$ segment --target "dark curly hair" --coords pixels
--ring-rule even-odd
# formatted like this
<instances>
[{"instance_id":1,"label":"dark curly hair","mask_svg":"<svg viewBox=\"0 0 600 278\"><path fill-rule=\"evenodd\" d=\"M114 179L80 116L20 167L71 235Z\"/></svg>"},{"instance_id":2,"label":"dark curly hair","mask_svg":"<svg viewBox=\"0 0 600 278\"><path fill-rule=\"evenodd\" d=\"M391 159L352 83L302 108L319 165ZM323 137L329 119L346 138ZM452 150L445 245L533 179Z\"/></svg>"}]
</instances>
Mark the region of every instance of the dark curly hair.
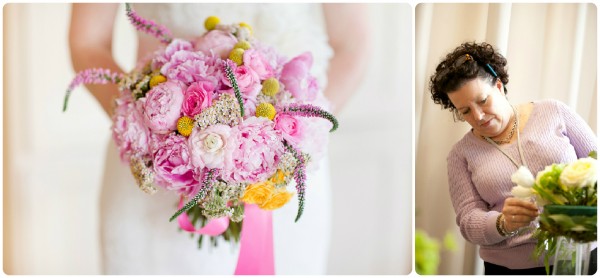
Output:
<instances>
[{"instance_id":1,"label":"dark curly hair","mask_svg":"<svg viewBox=\"0 0 600 278\"><path fill-rule=\"evenodd\" d=\"M505 86L509 82L508 75L506 69L507 61L501 54L494 50L493 46L485 42L478 44L474 42L468 42L462 44L450 53L446 55L445 59L439 63L434 74L430 78L429 89L431 93L431 97L436 104L440 104L445 109L450 109L456 117L459 113L449 99L447 94L458 89L465 83L478 77L488 81L493 85L498 77ZM507 92L506 86L504 87L505 95Z\"/></svg>"}]
</instances>

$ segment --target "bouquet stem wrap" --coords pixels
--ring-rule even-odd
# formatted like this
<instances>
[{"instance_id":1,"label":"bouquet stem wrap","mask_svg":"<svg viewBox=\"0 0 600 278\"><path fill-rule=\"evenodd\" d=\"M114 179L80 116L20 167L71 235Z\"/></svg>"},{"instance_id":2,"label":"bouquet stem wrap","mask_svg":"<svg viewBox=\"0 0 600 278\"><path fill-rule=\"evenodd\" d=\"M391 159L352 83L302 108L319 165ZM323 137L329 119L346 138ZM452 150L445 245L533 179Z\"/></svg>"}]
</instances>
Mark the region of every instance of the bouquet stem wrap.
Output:
<instances>
[{"instance_id":1,"label":"bouquet stem wrap","mask_svg":"<svg viewBox=\"0 0 600 278\"><path fill-rule=\"evenodd\" d=\"M272 211L261 210L256 204L245 204L244 220L242 226L240 245L240 251L236 269L234 275L275 275L274 264L273 231L272 218Z\"/></svg>"},{"instance_id":2,"label":"bouquet stem wrap","mask_svg":"<svg viewBox=\"0 0 600 278\"><path fill-rule=\"evenodd\" d=\"M261 210L256 204L246 204L245 206L240 243L240 250L237 265L235 271L235 275L274 275L274 257L273 236L272 211ZM226 231L229 225L229 219L225 217L210 220L204 227L197 229L193 226L185 212L177 217L180 228L191 233L213 236L217 236ZM183 207L184 199L180 199L179 208Z\"/></svg>"}]
</instances>

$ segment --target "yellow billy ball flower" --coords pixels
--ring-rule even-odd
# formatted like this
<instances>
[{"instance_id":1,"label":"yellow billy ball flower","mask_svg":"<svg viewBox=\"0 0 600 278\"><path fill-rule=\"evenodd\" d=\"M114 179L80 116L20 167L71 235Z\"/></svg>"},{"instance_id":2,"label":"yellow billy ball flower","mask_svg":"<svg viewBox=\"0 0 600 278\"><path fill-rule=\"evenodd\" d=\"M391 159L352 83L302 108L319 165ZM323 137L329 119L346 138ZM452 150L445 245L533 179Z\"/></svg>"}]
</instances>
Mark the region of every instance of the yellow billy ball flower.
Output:
<instances>
[{"instance_id":1,"label":"yellow billy ball flower","mask_svg":"<svg viewBox=\"0 0 600 278\"><path fill-rule=\"evenodd\" d=\"M259 204L259 207L264 210L274 210L279 208L288 203L294 194L292 192L288 192L284 187L278 189L274 192L273 193L269 199L261 204Z\"/></svg>"},{"instance_id":2,"label":"yellow billy ball flower","mask_svg":"<svg viewBox=\"0 0 600 278\"><path fill-rule=\"evenodd\" d=\"M272 77L263 81L262 86L262 90L261 90L264 95L271 96L275 96L278 92L280 88L279 81L275 78Z\"/></svg>"},{"instance_id":3,"label":"yellow billy ball flower","mask_svg":"<svg viewBox=\"0 0 600 278\"><path fill-rule=\"evenodd\" d=\"M219 22L220 24L220 20L218 17L214 16L210 16L205 20L204 25L207 30L210 31L214 29Z\"/></svg>"},{"instance_id":4,"label":"yellow billy ball flower","mask_svg":"<svg viewBox=\"0 0 600 278\"><path fill-rule=\"evenodd\" d=\"M248 23L244 22L240 22L239 25L241 27L247 28L249 31L251 36L253 34L253 30L251 26Z\"/></svg>"},{"instance_id":5,"label":"yellow billy ball flower","mask_svg":"<svg viewBox=\"0 0 600 278\"><path fill-rule=\"evenodd\" d=\"M242 64L243 63L243 59L244 49L240 48L235 48L230 52L229 57L229 59L236 63L238 66Z\"/></svg>"},{"instance_id":6,"label":"yellow billy ball flower","mask_svg":"<svg viewBox=\"0 0 600 278\"><path fill-rule=\"evenodd\" d=\"M152 76L149 83L150 88L152 88L157 85L161 83L166 82L167 80L165 76L159 74L159 75Z\"/></svg>"},{"instance_id":7,"label":"yellow billy ball flower","mask_svg":"<svg viewBox=\"0 0 600 278\"><path fill-rule=\"evenodd\" d=\"M240 48L246 50L250 49L251 48L251 44L248 41L242 40L238 42L234 45L234 48Z\"/></svg>"},{"instance_id":8,"label":"yellow billy ball flower","mask_svg":"<svg viewBox=\"0 0 600 278\"><path fill-rule=\"evenodd\" d=\"M180 134L186 137L188 137L191 133L193 129L194 125L194 120L191 118L187 116L183 116L178 119L177 124L177 129Z\"/></svg>"},{"instance_id":9,"label":"yellow billy ball flower","mask_svg":"<svg viewBox=\"0 0 600 278\"><path fill-rule=\"evenodd\" d=\"M258 183L247 186L241 200L246 203L251 204L261 204L268 200L272 194L275 188L273 184L268 181Z\"/></svg>"},{"instance_id":10,"label":"yellow billy ball flower","mask_svg":"<svg viewBox=\"0 0 600 278\"><path fill-rule=\"evenodd\" d=\"M256 108L256 114L255 112L256 117L265 117L269 119L269 120L273 120L276 114L276 111L273 105L269 103L260 103Z\"/></svg>"}]
</instances>

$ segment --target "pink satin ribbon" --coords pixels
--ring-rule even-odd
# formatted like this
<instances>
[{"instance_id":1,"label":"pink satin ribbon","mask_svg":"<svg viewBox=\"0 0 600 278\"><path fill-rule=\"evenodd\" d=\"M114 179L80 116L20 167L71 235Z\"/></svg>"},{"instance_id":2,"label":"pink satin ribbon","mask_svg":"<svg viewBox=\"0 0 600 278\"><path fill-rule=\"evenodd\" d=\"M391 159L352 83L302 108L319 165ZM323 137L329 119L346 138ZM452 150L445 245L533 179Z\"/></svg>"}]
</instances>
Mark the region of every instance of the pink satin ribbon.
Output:
<instances>
[{"instance_id":1,"label":"pink satin ribbon","mask_svg":"<svg viewBox=\"0 0 600 278\"><path fill-rule=\"evenodd\" d=\"M271 211L262 210L256 205L245 204L244 215L242 226L240 242L240 250L237 264L234 275L274 275L274 259L273 236L272 213ZM180 226L183 230L192 233L214 236L220 235L227 230L229 223L228 217L223 217L211 220L203 227L199 229L195 228L190 221L187 213L182 213L177 219ZM184 200L182 197L179 204L179 209L183 206Z\"/></svg>"},{"instance_id":2,"label":"pink satin ribbon","mask_svg":"<svg viewBox=\"0 0 600 278\"><path fill-rule=\"evenodd\" d=\"M261 210L257 205L251 204L245 204L244 217L241 234L240 252L236 269L234 275L275 275L274 264L273 231L272 218L272 211Z\"/></svg>"}]
</instances>

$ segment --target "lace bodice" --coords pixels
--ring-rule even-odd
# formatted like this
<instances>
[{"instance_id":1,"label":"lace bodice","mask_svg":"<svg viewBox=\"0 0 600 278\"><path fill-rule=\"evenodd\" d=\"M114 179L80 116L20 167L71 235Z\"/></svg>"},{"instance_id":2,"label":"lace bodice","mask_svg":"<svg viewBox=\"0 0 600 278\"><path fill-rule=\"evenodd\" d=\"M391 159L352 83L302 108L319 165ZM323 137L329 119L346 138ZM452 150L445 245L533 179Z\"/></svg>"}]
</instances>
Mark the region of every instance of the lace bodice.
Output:
<instances>
[{"instance_id":1,"label":"lace bodice","mask_svg":"<svg viewBox=\"0 0 600 278\"><path fill-rule=\"evenodd\" d=\"M262 42L276 47L279 52L291 58L307 51L311 51L314 63L311 71L317 78L321 87L325 87L327 66L333 52L329 44L324 21L323 12L320 4L276 4L272 3L264 4L197 4L185 3L183 4L133 4L133 8L143 17L165 26L171 30L173 36L188 39L204 34L204 20L211 15L218 16L223 23L245 22L251 25L254 31L254 36ZM143 56L145 52L155 50L159 45L158 39L138 32L140 41L138 57Z\"/></svg>"}]
</instances>

